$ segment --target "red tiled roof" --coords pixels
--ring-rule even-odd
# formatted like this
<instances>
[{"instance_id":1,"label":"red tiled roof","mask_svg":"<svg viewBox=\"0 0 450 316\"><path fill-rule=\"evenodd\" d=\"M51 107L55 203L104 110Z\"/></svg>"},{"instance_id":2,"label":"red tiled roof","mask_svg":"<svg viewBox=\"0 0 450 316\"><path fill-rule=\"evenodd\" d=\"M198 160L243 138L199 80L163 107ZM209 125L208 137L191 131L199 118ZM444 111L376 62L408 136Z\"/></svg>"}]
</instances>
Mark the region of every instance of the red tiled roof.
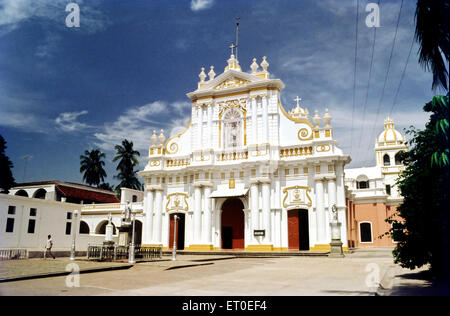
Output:
<instances>
[{"instance_id":1,"label":"red tiled roof","mask_svg":"<svg viewBox=\"0 0 450 316\"><path fill-rule=\"evenodd\" d=\"M61 185L56 185L56 189L62 194L67 197L77 198L78 199L100 203L117 203L121 201L115 196L113 192L110 194L106 193L87 190Z\"/></svg>"}]
</instances>

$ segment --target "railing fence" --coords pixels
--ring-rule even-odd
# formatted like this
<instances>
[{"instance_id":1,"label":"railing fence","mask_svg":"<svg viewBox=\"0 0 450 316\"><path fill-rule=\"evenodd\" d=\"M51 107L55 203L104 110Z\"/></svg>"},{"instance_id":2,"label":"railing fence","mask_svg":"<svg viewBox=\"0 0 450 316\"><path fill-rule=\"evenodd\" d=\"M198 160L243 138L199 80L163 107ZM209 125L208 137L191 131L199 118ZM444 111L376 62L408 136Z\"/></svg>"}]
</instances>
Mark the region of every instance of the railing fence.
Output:
<instances>
[{"instance_id":1,"label":"railing fence","mask_svg":"<svg viewBox=\"0 0 450 316\"><path fill-rule=\"evenodd\" d=\"M127 259L129 258L129 246L121 246L113 245L115 246L99 245L88 245L87 252L87 259L97 259L101 261L111 261ZM145 247L138 245L136 245L134 250L135 254L135 259L162 259L162 247Z\"/></svg>"},{"instance_id":2,"label":"railing fence","mask_svg":"<svg viewBox=\"0 0 450 316\"><path fill-rule=\"evenodd\" d=\"M10 260L27 259L28 257L28 250L24 249L0 249L0 261L5 260Z\"/></svg>"}]
</instances>

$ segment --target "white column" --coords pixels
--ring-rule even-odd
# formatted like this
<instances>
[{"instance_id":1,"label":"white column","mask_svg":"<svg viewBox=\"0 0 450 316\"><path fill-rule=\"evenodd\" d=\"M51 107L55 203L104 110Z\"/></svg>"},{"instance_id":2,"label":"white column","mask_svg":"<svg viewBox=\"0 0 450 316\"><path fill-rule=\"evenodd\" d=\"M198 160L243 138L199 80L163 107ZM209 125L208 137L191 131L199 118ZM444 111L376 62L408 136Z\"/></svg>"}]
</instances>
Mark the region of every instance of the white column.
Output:
<instances>
[{"instance_id":1,"label":"white column","mask_svg":"<svg viewBox=\"0 0 450 316\"><path fill-rule=\"evenodd\" d=\"M145 233L144 235L146 239L146 243L152 243L153 225L153 221L154 201L154 192L150 190L146 192L147 197L146 195L145 218Z\"/></svg>"},{"instance_id":2,"label":"white column","mask_svg":"<svg viewBox=\"0 0 450 316\"><path fill-rule=\"evenodd\" d=\"M204 195L205 207L204 211L203 240L206 244L211 244L212 240L211 239L212 232L211 234L211 199L208 197L211 193L211 187L209 186L205 186L204 189Z\"/></svg>"},{"instance_id":3,"label":"white column","mask_svg":"<svg viewBox=\"0 0 450 316\"><path fill-rule=\"evenodd\" d=\"M323 183L323 179L316 179L315 183L316 187L316 202L317 224L317 242L320 244L326 244L325 218L324 209L324 196Z\"/></svg>"},{"instance_id":4,"label":"white column","mask_svg":"<svg viewBox=\"0 0 450 316\"><path fill-rule=\"evenodd\" d=\"M201 222L201 208L202 204L201 193L201 186L197 185L196 187L195 185L194 198L194 215L193 213L194 221L194 237L193 244L200 244L202 235L201 236L202 231Z\"/></svg>"},{"instance_id":5,"label":"white column","mask_svg":"<svg viewBox=\"0 0 450 316\"><path fill-rule=\"evenodd\" d=\"M213 147L212 140L212 112L213 106L212 104L208 104L207 111L207 119L208 119L207 123L208 143L208 148L212 148Z\"/></svg>"},{"instance_id":6,"label":"white column","mask_svg":"<svg viewBox=\"0 0 450 316\"><path fill-rule=\"evenodd\" d=\"M271 231L271 218L270 197L270 182L263 182L262 185L262 203L263 225L263 229L265 229L265 237L264 239L266 244L272 244Z\"/></svg>"},{"instance_id":7,"label":"white column","mask_svg":"<svg viewBox=\"0 0 450 316\"><path fill-rule=\"evenodd\" d=\"M215 242L215 247L220 248L221 248L221 212L223 212L219 209L218 209L216 210L215 211L215 234L214 238Z\"/></svg>"},{"instance_id":8,"label":"white column","mask_svg":"<svg viewBox=\"0 0 450 316\"><path fill-rule=\"evenodd\" d=\"M267 95L263 95L262 98L262 108L263 128L263 135L264 143L268 143L269 141L269 131L268 112L268 104Z\"/></svg>"},{"instance_id":9,"label":"white column","mask_svg":"<svg viewBox=\"0 0 450 316\"><path fill-rule=\"evenodd\" d=\"M341 230L341 240L344 247L348 247L347 227L346 210L345 194L344 179L344 171L343 162L337 162L336 165L336 185L337 183L336 192L337 194L336 199L336 203L338 211L338 221L342 223Z\"/></svg>"},{"instance_id":10,"label":"white column","mask_svg":"<svg viewBox=\"0 0 450 316\"><path fill-rule=\"evenodd\" d=\"M203 108L201 104L197 109L198 113L198 149L202 149L203 147L203 141L202 143L203 137Z\"/></svg>"},{"instance_id":11,"label":"white column","mask_svg":"<svg viewBox=\"0 0 450 316\"><path fill-rule=\"evenodd\" d=\"M332 179L328 179L328 217L326 223L327 231L331 232L330 223L330 220L332 220L333 214L333 207L336 203L336 182L334 178L330 178ZM329 235L329 237L327 233L327 235L330 240L331 242L331 233Z\"/></svg>"},{"instance_id":12,"label":"white column","mask_svg":"<svg viewBox=\"0 0 450 316\"><path fill-rule=\"evenodd\" d=\"M251 231L252 240L256 243L258 242L254 236L254 235L253 231L259 229L259 195L258 184L259 183L255 182L251 184L251 197L250 195L251 201L251 220L252 226L251 224L252 232Z\"/></svg>"},{"instance_id":13,"label":"white column","mask_svg":"<svg viewBox=\"0 0 450 316\"><path fill-rule=\"evenodd\" d=\"M252 109L252 140L253 144L258 144L258 140L257 121L257 108L256 97L252 97L251 99Z\"/></svg>"},{"instance_id":14,"label":"white column","mask_svg":"<svg viewBox=\"0 0 450 316\"><path fill-rule=\"evenodd\" d=\"M162 199L163 191L163 189L156 190L155 197L155 223L153 239L157 244L161 244L162 220Z\"/></svg>"}]
</instances>

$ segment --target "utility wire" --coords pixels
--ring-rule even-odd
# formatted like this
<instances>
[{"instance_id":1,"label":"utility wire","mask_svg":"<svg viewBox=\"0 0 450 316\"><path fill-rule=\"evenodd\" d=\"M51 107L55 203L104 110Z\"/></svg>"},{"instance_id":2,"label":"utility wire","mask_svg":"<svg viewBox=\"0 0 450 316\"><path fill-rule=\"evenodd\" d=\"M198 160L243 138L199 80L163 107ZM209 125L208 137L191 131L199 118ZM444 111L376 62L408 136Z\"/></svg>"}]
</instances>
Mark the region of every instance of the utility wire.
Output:
<instances>
[{"instance_id":1,"label":"utility wire","mask_svg":"<svg viewBox=\"0 0 450 316\"><path fill-rule=\"evenodd\" d=\"M366 92L365 101L363 107L363 126L365 126L365 122L366 110L368 98L370 87L371 78L373 65L374 49L375 51L376 35L377 27L374 27L374 33L372 47L372 51L370 64L368 82ZM360 135L359 140L358 151L357 160L358 160L362 148L361 147L361 146L363 131L362 129ZM381 1L378 1L378 6L380 2Z\"/></svg>"},{"instance_id":2,"label":"utility wire","mask_svg":"<svg viewBox=\"0 0 450 316\"><path fill-rule=\"evenodd\" d=\"M359 0L356 0L356 17L355 38L355 43L354 64L354 73L353 94L353 104L351 120L351 124L350 151L350 156L351 156L353 148L353 139L354 119L354 115L356 103L356 85L357 61L358 39L358 35L359 13Z\"/></svg>"},{"instance_id":3,"label":"utility wire","mask_svg":"<svg viewBox=\"0 0 450 316\"><path fill-rule=\"evenodd\" d=\"M389 116L391 116L394 109L397 103L397 100L401 85L404 78L409 61L411 54L415 38L413 34L413 36L409 51L405 64L400 80L399 84L397 88L392 106L389 113Z\"/></svg>"},{"instance_id":4,"label":"utility wire","mask_svg":"<svg viewBox=\"0 0 450 316\"><path fill-rule=\"evenodd\" d=\"M384 82L381 95L376 114L376 119L374 120L370 135L371 138L374 134L376 129L379 117L380 110L383 102L385 90L390 69L391 62L395 46L398 30L401 15L403 4L403 0L401 0L400 8L397 20L395 32L392 47L390 53L386 74L384 80ZM371 145L370 140L368 143L369 147Z\"/></svg>"}]
</instances>

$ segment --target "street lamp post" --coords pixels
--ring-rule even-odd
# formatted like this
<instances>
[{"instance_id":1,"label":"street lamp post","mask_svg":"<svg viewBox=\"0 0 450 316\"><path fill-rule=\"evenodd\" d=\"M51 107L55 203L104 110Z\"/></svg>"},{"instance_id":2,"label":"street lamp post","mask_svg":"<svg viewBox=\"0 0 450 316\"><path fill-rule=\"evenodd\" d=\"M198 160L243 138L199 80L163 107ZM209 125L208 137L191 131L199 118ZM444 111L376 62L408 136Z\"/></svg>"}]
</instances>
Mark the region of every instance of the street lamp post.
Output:
<instances>
[{"instance_id":1,"label":"street lamp post","mask_svg":"<svg viewBox=\"0 0 450 316\"><path fill-rule=\"evenodd\" d=\"M176 240L177 224L178 216L176 215L174 215L174 237L173 244L172 257L172 261L176 261Z\"/></svg>"},{"instance_id":2,"label":"street lamp post","mask_svg":"<svg viewBox=\"0 0 450 316\"><path fill-rule=\"evenodd\" d=\"M131 244L129 248L129 263L135 264L135 246L134 242L135 228L135 222L136 212L134 211L133 210L131 206L131 210L130 210L133 216L132 223L132 237Z\"/></svg>"},{"instance_id":3,"label":"street lamp post","mask_svg":"<svg viewBox=\"0 0 450 316\"><path fill-rule=\"evenodd\" d=\"M77 224L78 210L75 210L73 213L74 217L74 221L72 237L72 243L71 247L70 260L73 261L75 260L75 252L76 248L75 244L76 242L76 238Z\"/></svg>"}]
</instances>

